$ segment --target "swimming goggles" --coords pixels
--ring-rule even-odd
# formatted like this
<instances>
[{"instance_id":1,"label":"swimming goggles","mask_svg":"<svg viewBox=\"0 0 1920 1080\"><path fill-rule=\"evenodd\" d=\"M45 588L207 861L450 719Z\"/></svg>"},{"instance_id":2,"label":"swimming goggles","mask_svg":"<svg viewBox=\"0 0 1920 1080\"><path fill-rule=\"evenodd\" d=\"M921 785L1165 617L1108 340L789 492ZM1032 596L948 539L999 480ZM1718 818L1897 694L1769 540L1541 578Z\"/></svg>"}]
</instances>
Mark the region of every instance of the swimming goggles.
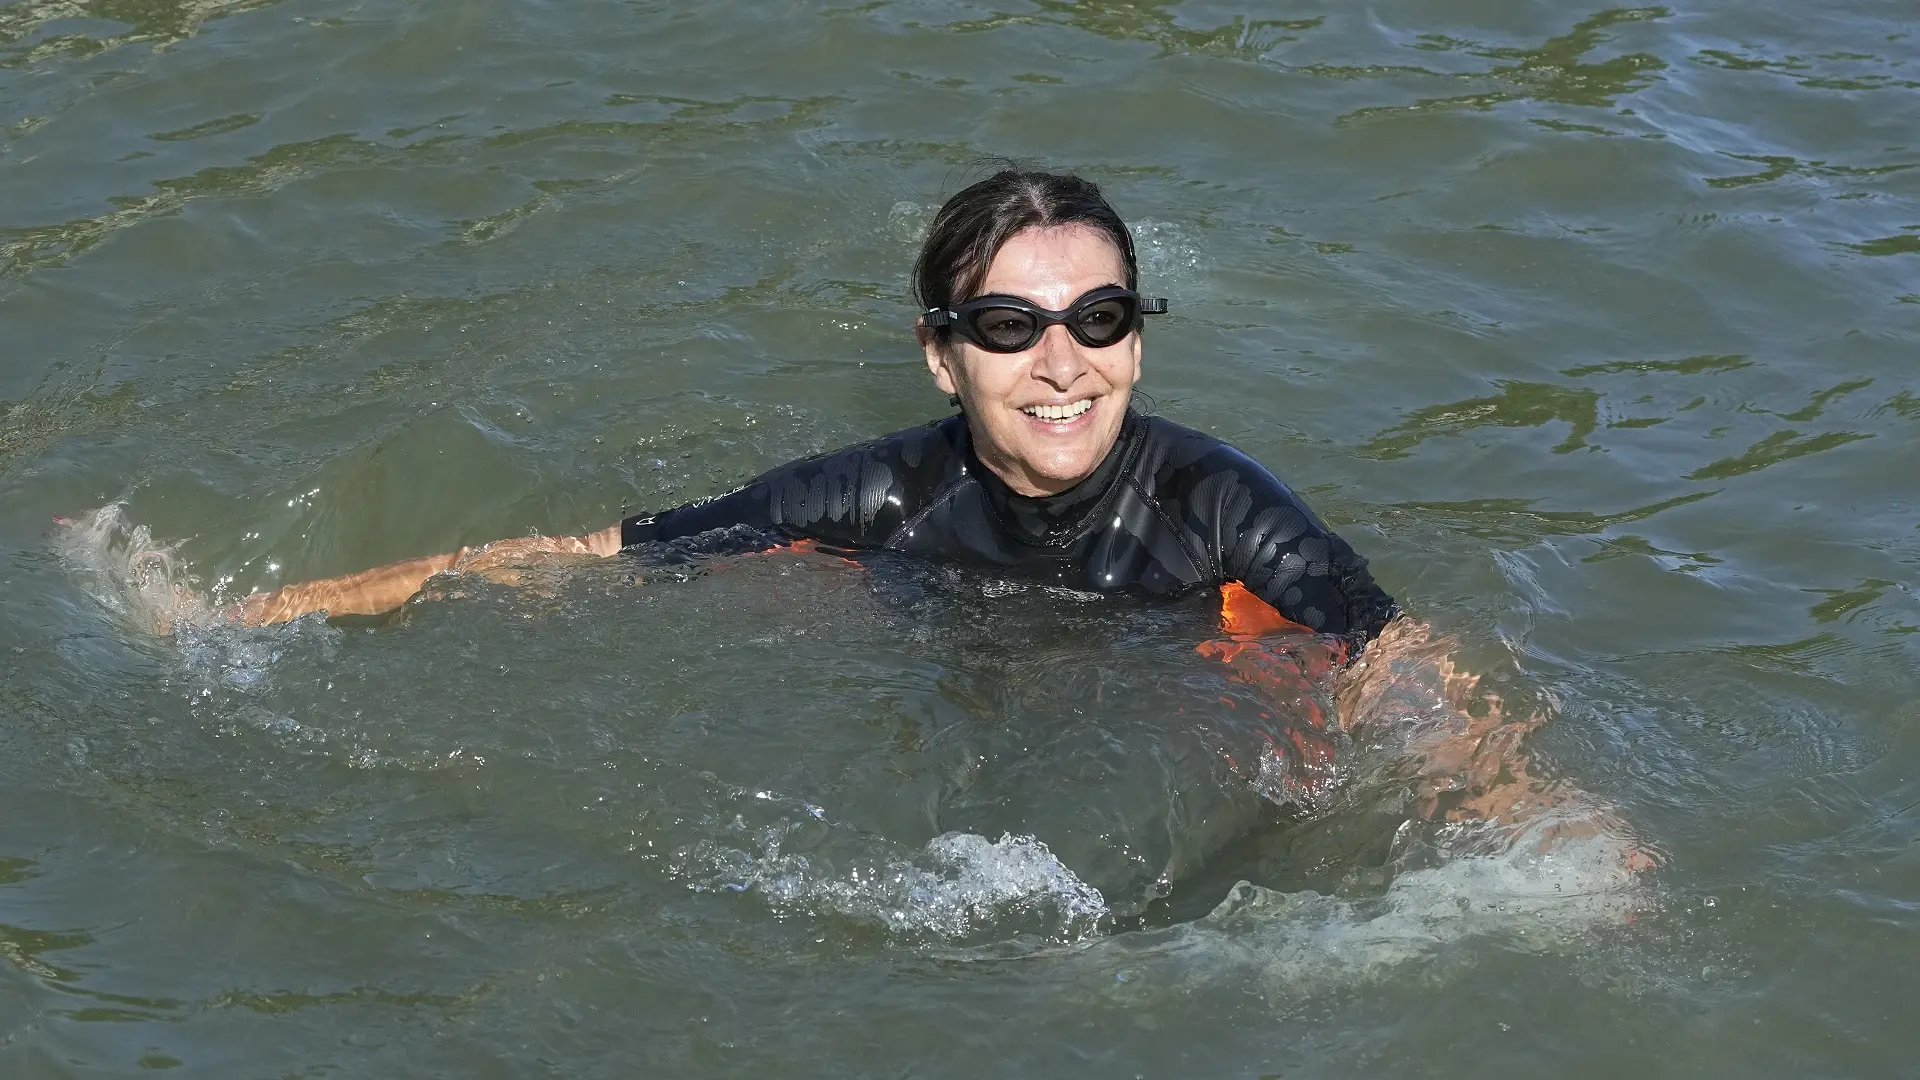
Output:
<instances>
[{"instance_id":1,"label":"swimming goggles","mask_svg":"<svg viewBox=\"0 0 1920 1080\"><path fill-rule=\"evenodd\" d=\"M1064 325L1076 340L1089 348L1102 348L1116 344L1139 326L1142 315L1166 313L1169 301L1162 298L1143 298L1136 291L1116 286L1107 286L1088 291L1062 312L1046 309L1018 297L997 294L978 297L951 308L931 308L922 315L926 326L933 329L948 328L987 352L1014 353L1031 348L1051 325Z\"/></svg>"}]
</instances>

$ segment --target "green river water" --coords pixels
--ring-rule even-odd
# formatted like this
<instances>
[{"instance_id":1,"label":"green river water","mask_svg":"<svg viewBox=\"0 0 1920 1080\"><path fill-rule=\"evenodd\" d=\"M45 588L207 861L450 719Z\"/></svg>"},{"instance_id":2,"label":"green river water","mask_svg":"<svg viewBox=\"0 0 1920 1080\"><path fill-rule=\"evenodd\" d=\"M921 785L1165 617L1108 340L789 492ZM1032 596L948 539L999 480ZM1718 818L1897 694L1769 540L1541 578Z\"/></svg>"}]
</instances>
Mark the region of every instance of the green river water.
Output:
<instances>
[{"instance_id":1,"label":"green river water","mask_svg":"<svg viewBox=\"0 0 1920 1080\"><path fill-rule=\"evenodd\" d=\"M1920 1076L1920 710L1916 709L1920 287L1920 11L1908 0L1712 0L1622 9L1562 0L1249 4L1039 0L558 4L480 0L12 0L0 16L0 1076L391 1077ZM907 273L926 219L993 154L1089 175L1137 228L1145 289L1174 301L1145 343L1147 405L1238 444L1296 487L1511 706L1551 716L1527 746L1541 773L1602 806L1660 865L1623 883L1603 842L1464 854L1408 815L1393 745L1355 746L1318 810L1281 809L1220 763L1251 740L1248 689L1196 654L1206 606L1094 601L901 562L774 556L642 574L631 558L545 575L529 589L455 579L392 618L151 634L141 582L236 594L506 535L589 528L726 489L775 464L946 414L911 340ZM52 519L115 505L77 540Z\"/></svg>"}]
</instances>

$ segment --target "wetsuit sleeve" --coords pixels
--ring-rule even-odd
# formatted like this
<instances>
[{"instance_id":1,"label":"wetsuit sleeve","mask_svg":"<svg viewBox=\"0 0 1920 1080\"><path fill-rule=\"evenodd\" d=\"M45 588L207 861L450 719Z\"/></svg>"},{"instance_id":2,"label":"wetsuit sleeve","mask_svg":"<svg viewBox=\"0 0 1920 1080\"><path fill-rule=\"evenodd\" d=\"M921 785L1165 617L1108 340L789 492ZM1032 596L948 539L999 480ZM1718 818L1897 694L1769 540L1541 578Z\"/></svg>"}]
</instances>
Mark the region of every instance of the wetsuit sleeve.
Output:
<instances>
[{"instance_id":1,"label":"wetsuit sleeve","mask_svg":"<svg viewBox=\"0 0 1920 1080\"><path fill-rule=\"evenodd\" d=\"M1237 581L1286 617L1319 632L1376 636L1398 610L1392 598L1374 582L1364 558L1320 520L1293 491L1257 463L1223 446L1186 503L1193 527L1210 546L1220 574L1227 581Z\"/></svg>"},{"instance_id":2,"label":"wetsuit sleeve","mask_svg":"<svg viewBox=\"0 0 1920 1080\"><path fill-rule=\"evenodd\" d=\"M849 549L879 546L897 525L902 505L894 440L886 440L784 465L725 495L654 514L637 515L621 522L621 546L700 539L701 550L747 550L799 539L810 539Z\"/></svg>"},{"instance_id":3,"label":"wetsuit sleeve","mask_svg":"<svg viewBox=\"0 0 1920 1080\"><path fill-rule=\"evenodd\" d=\"M713 540L714 549L750 548L799 538L775 526L766 510L766 500L750 484L730 493L658 513L636 515L621 522L621 545L623 549L653 542L667 542L705 536Z\"/></svg>"}]
</instances>

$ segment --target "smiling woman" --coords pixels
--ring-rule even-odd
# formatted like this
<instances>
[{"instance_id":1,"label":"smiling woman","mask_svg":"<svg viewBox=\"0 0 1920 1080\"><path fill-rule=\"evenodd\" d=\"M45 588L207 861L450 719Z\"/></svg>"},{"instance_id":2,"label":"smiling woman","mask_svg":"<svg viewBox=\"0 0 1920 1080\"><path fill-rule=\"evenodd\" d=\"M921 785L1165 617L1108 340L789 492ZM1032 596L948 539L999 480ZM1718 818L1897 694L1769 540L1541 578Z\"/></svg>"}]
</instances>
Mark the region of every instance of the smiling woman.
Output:
<instances>
[{"instance_id":1,"label":"smiling woman","mask_svg":"<svg viewBox=\"0 0 1920 1080\"><path fill-rule=\"evenodd\" d=\"M1139 299L1131 290L1132 273L1113 242L1093 227L1069 223L1025 228L1008 239L991 261L983 286L987 294L968 300L951 313L936 302L922 319L921 338L937 386L959 399L975 432L975 445L982 462L1023 497L1056 495L1083 481L1115 446L1140 369Z\"/></svg>"},{"instance_id":2,"label":"smiling woman","mask_svg":"<svg viewBox=\"0 0 1920 1080\"><path fill-rule=\"evenodd\" d=\"M924 308L915 330L934 384L960 409L959 415L776 468L731 493L659 513L639 515L584 537L523 537L254 595L232 609L228 617L258 626L311 613L376 614L402 605L436 574L476 573L511 581L527 566L609 557L626 550L694 556L766 549L799 541L846 553L889 550L1093 593L1124 593L1169 600L1213 590L1226 639L1199 648L1265 692L1292 697L1291 661L1268 651L1265 635L1314 632L1332 644L1335 664L1369 653L1342 676L1337 724L1348 736L1397 744L1422 764L1413 812L1429 820L1500 825L1490 839L1564 819L1583 800L1532 775L1518 742L1539 718L1512 717L1449 659L1450 644L1403 616L1357 554L1270 471L1218 439L1131 408L1132 390L1141 373L1143 316L1166 311L1166 301L1140 297L1135 249L1129 230L1093 183L1070 175L1005 170L954 195L935 217L915 268L915 291ZM1330 765L1328 750L1302 744L1283 769L1301 778ZM1572 817L1578 833L1602 827L1584 810Z\"/></svg>"},{"instance_id":3,"label":"smiling woman","mask_svg":"<svg viewBox=\"0 0 1920 1080\"><path fill-rule=\"evenodd\" d=\"M398 606L441 572L476 573L513 582L524 567L632 552L692 556L761 550L799 541L847 554L887 550L1092 593L1127 593L1168 600L1214 591L1224 638L1198 646L1283 714L1297 713L1303 684L1293 645L1302 630L1319 634L1335 667L1366 651L1366 661L1310 677L1332 676L1338 716L1315 720L1261 754L1276 803L1312 806L1324 801L1341 769L1334 749L1342 738L1398 748L1419 772L1406 809L1441 828L1465 828L1491 854L1519 844L1544 853L1571 836L1602 835L1615 869L1641 870L1650 863L1622 841L1626 832L1569 787L1547 783L1533 773L1519 743L1541 718L1513 715L1450 660L1451 645L1408 618L1373 580L1363 559L1266 468L1219 440L1130 407L1141 369L1143 318L1167 303L1138 296L1136 256L1130 232L1093 184L1073 176L1006 170L953 196L934 219L914 273L923 311L915 330L934 383L961 409L959 415L780 467L723 496L622 522L583 537L521 537L247 598L230 615L254 625L314 612L373 614Z\"/></svg>"},{"instance_id":4,"label":"smiling woman","mask_svg":"<svg viewBox=\"0 0 1920 1080\"><path fill-rule=\"evenodd\" d=\"M1006 171L951 198L935 218L915 269L915 290L925 310L917 331L936 385L963 406L982 462L1022 496L1058 495L1087 477L1115 446L1140 369L1136 254L1130 232L1095 186L1078 178ZM1070 307L1057 318L1048 309Z\"/></svg>"}]
</instances>

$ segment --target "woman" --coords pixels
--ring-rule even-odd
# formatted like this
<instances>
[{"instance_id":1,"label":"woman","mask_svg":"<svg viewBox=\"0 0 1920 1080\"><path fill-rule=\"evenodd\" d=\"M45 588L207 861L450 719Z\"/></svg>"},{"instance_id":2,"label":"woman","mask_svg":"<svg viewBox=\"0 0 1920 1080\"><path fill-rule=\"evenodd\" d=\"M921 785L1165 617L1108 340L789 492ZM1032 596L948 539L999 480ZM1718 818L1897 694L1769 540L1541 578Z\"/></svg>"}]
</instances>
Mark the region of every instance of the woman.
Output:
<instances>
[{"instance_id":1,"label":"woman","mask_svg":"<svg viewBox=\"0 0 1920 1080\"><path fill-rule=\"evenodd\" d=\"M1532 782L1516 743L1535 722L1506 723L1498 707L1467 709L1478 680L1455 672L1442 643L1405 619L1368 573L1365 561L1266 469L1218 439L1130 409L1131 391L1140 374L1143 320L1167 302L1138 296L1135 248L1128 230L1094 184L1073 176L1008 170L957 193L936 215L916 265L917 335L935 385L960 407L960 415L775 469L730 494L655 514L637 516L587 536L516 538L248 597L230 615L253 626L313 613L374 615L400 606L436 573L498 573L555 559L610 556L637 545L672 544L702 551L758 549L806 540L847 551L890 549L1092 591L1174 597L1218 588L1227 630L1240 640L1210 651L1251 681L1267 680L1254 635L1288 627L1337 636L1354 651L1381 639L1338 694L1343 727L1394 726L1424 761L1415 811L1428 819L1523 821L1534 808L1564 805L1565 795Z\"/></svg>"},{"instance_id":2,"label":"woman","mask_svg":"<svg viewBox=\"0 0 1920 1080\"><path fill-rule=\"evenodd\" d=\"M807 539L850 551L885 548L1095 591L1170 596L1238 584L1292 623L1361 644L1380 633L1397 610L1356 553L1266 469L1219 440L1129 408L1140 369L1143 319L1166 310L1166 301L1139 297L1136 255L1129 231L1095 185L1074 176L1007 170L965 189L948 201L934 220L915 269L915 288L923 309L916 331L934 382L961 410L956 417L780 467L728 495L656 514L638 516L587 536L518 538L251 596L235 612L248 625L283 621L311 611L373 615L400 606L434 573L496 570L559 556L609 556L636 545L678 541L709 549Z\"/></svg>"}]
</instances>

